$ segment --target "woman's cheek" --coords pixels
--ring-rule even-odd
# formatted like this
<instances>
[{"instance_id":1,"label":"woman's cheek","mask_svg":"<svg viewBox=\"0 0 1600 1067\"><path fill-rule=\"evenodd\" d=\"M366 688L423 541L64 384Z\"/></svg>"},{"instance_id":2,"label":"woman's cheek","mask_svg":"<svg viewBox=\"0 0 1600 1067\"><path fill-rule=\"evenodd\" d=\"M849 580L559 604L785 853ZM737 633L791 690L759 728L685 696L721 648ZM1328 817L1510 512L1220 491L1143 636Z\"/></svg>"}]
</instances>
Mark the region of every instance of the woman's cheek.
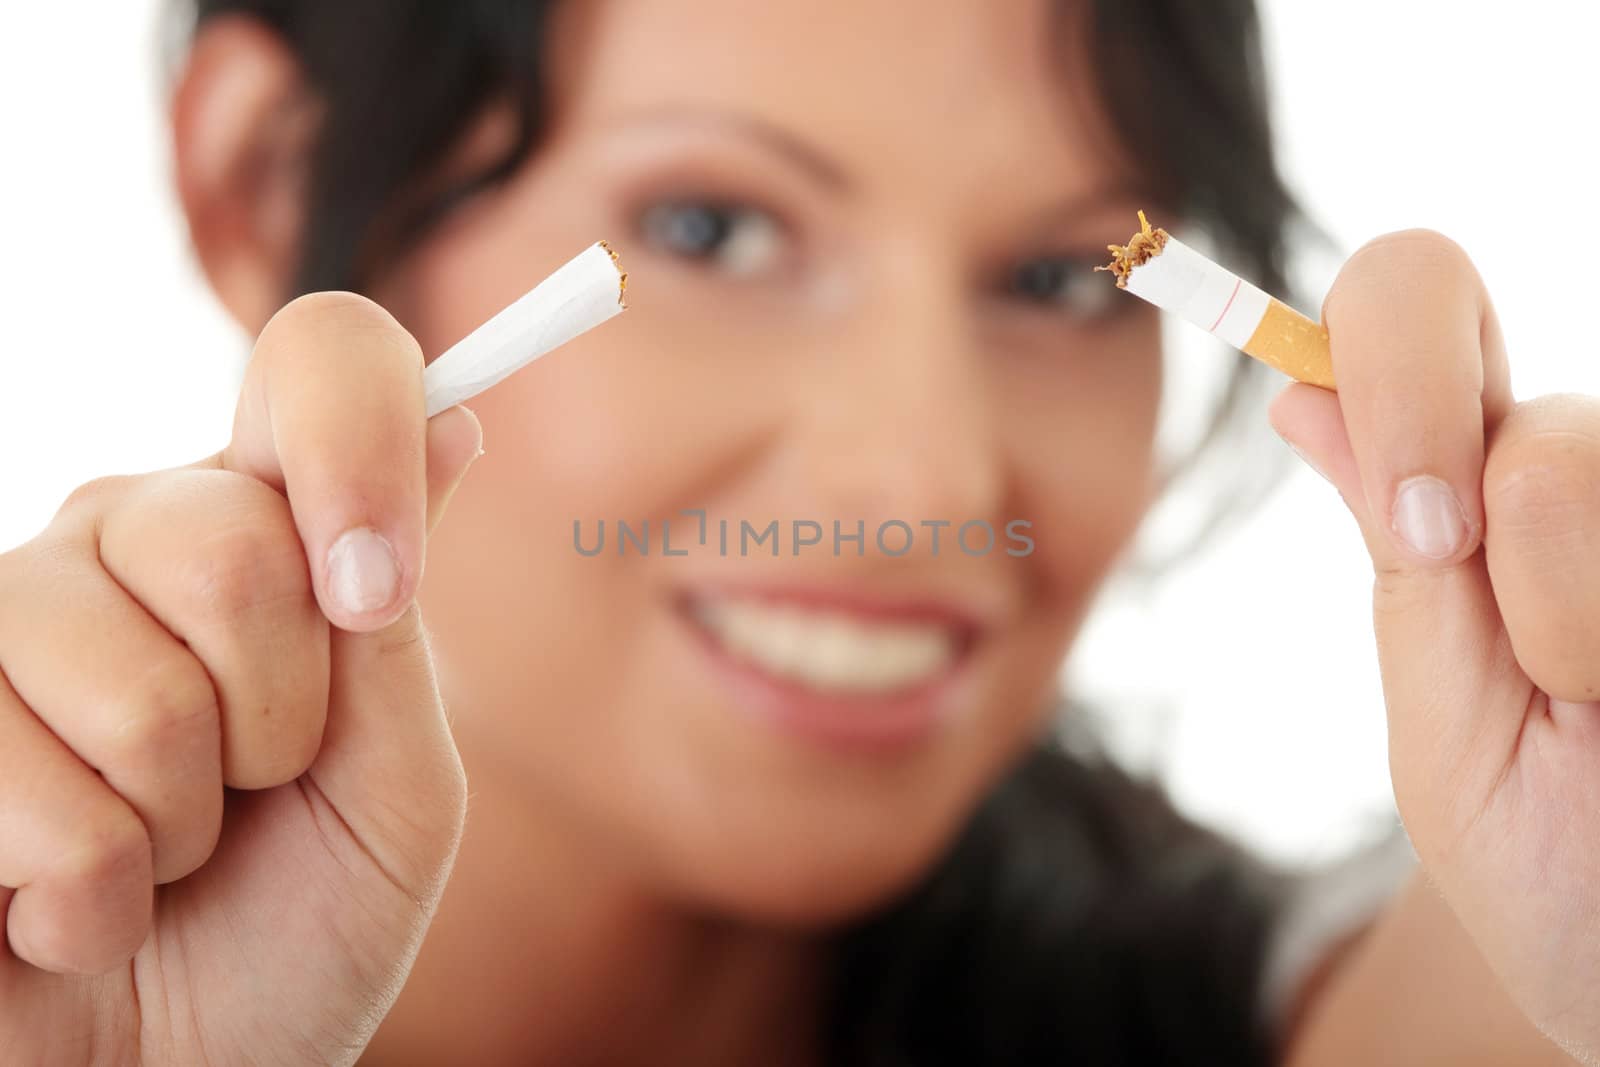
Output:
<instances>
[{"instance_id":1,"label":"woman's cheek","mask_svg":"<svg viewBox=\"0 0 1600 1067\"><path fill-rule=\"evenodd\" d=\"M1075 387L1036 391L1020 403L1011 422L1016 434L1010 445L1016 475L1019 518L1032 523L1027 533L1035 543L1031 561L1042 581L1060 595L1075 598L1089 596L1138 527L1152 500L1155 431L1160 399L1159 348L1127 349L1125 365L1077 376Z\"/></svg>"}]
</instances>

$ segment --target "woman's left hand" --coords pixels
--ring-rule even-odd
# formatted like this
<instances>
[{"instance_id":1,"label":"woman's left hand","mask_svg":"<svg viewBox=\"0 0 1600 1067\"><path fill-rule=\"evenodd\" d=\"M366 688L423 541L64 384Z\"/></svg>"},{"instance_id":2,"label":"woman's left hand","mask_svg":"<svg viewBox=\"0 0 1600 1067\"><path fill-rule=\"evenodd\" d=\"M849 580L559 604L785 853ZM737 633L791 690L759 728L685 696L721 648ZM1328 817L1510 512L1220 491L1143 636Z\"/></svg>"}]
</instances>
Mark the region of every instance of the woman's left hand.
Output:
<instances>
[{"instance_id":1,"label":"woman's left hand","mask_svg":"<svg viewBox=\"0 0 1600 1067\"><path fill-rule=\"evenodd\" d=\"M1435 233L1411 230L1367 244L1347 262L1324 305L1339 393L1293 383L1272 403L1272 425L1336 486L1357 520L1375 567L1374 618L1388 717L1390 765L1398 809L1423 866L1517 1004L1540 1029L1582 1062L1600 1065L1600 399L1567 394L1514 403L1502 334L1481 279L1462 249Z\"/></svg>"}]
</instances>

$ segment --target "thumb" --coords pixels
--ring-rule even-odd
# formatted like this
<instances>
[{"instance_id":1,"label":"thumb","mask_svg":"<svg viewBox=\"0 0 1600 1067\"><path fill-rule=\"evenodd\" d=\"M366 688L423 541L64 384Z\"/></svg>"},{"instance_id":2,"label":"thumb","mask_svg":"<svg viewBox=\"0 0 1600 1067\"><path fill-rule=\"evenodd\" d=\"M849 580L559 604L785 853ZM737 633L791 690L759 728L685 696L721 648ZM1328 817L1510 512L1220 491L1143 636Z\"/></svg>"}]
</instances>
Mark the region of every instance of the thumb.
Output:
<instances>
[{"instance_id":1,"label":"thumb","mask_svg":"<svg viewBox=\"0 0 1600 1067\"><path fill-rule=\"evenodd\" d=\"M453 861L465 813L465 777L438 692L428 641L417 605L413 601L393 624L368 634L332 629L329 711L322 748L308 774L367 853L397 885L427 910L435 905ZM441 519L449 499L480 452L482 433L476 416L464 407L450 408L428 421L427 432L427 528L431 532Z\"/></svg>"},{"instance_id":2,"label":"thumb","mask_svg":"<svg viewBox=\"0 0 1600 1067\"><path fill-rule=\"evenodd\" d=\"M1426 842L1452 839L1464 812L1475 811L1493 790L1514 749L1533 687L1515 660L1497 605L1481 549L1453 566L1424 565L1409 558L1370 511L1337 394L1317 387L1291 383L1269 407L1269 422L1284 440L1337 489L1357 523L1374 566L1373 620L1387 712L1391 769L1397 802L1420 851ZM1432 824L1444 837L1429 833L1417 823Z\"/></svg>"}]
</instances>

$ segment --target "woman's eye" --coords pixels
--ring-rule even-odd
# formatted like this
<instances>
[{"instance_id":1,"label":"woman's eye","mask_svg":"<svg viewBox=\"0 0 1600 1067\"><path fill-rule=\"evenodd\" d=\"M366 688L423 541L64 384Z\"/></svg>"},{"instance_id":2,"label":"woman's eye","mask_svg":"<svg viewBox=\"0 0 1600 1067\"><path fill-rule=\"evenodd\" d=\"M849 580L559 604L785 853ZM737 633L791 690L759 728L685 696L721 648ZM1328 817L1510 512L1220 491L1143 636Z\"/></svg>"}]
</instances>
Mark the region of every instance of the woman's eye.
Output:
<instances>
[{"instance_id":1,"label":"woman's eye","mask_svg":"<svg viewBox=\"0 0 1600 1067\"><path fill-rule=\"evenodd\" d=\"M1117 295L1108 279L1094 272L1094 264L1080 258L1064 256L1046 256L1027 261L1013 271L1008 284L1008 294L1026 302L1056 307L1076 317L1093 319L1104 316L1110 310Z\"/></svg>"},{"instance_id":2,"label":"woman's eye","mask_svg":"<svg viewBox=\"0 0 1600 1067\"><path fill-rule=\"evenodd\" d=\"M698 201L682 201L651 205L641 214L640 227L643 238L661 252L701 262L737 277L748 277L762 273L774 267L782 251L784 236L781 226L769 213L748 206Z\"/></svg>"}]
</instances>

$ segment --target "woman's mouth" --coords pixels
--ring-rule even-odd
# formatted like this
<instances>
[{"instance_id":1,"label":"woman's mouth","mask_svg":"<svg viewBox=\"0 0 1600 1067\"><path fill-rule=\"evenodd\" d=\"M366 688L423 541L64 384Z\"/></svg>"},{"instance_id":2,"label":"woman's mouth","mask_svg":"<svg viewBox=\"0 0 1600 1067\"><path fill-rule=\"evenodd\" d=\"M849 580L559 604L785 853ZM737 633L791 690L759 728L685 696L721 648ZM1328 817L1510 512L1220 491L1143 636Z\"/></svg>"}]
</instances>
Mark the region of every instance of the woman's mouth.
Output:
<instances>
[{"instance_id":1,"label":"woman's mouth","mask_svg":"<svg viewBox=\"0 0 1600 1067\"><path fill-rule=\"evenodd\" d=\"M842 601L820 594L697 593L685 600L686 613L712 661L715 673L731 687L735 702L787 730L834 748L862 749L904 748L929 735L954 704L954 683L963 676L979 631L977 625L954 612Z\"/></svg>"},{"instance_id":2,"label":"woman's mouth","mask_svg":"<svg viewBox=\"0 0 1600 1067\"><path fill-rule=\"evenodd\" d=\"M823 693L851 694L893 692L927 680L950 665L958 650L958 636L950 626L933 623L869 623L841 612L805 610L771 601L716 598L696 602L696 618L732 656L752 666Z\"/></svg>"}]
</instances>

